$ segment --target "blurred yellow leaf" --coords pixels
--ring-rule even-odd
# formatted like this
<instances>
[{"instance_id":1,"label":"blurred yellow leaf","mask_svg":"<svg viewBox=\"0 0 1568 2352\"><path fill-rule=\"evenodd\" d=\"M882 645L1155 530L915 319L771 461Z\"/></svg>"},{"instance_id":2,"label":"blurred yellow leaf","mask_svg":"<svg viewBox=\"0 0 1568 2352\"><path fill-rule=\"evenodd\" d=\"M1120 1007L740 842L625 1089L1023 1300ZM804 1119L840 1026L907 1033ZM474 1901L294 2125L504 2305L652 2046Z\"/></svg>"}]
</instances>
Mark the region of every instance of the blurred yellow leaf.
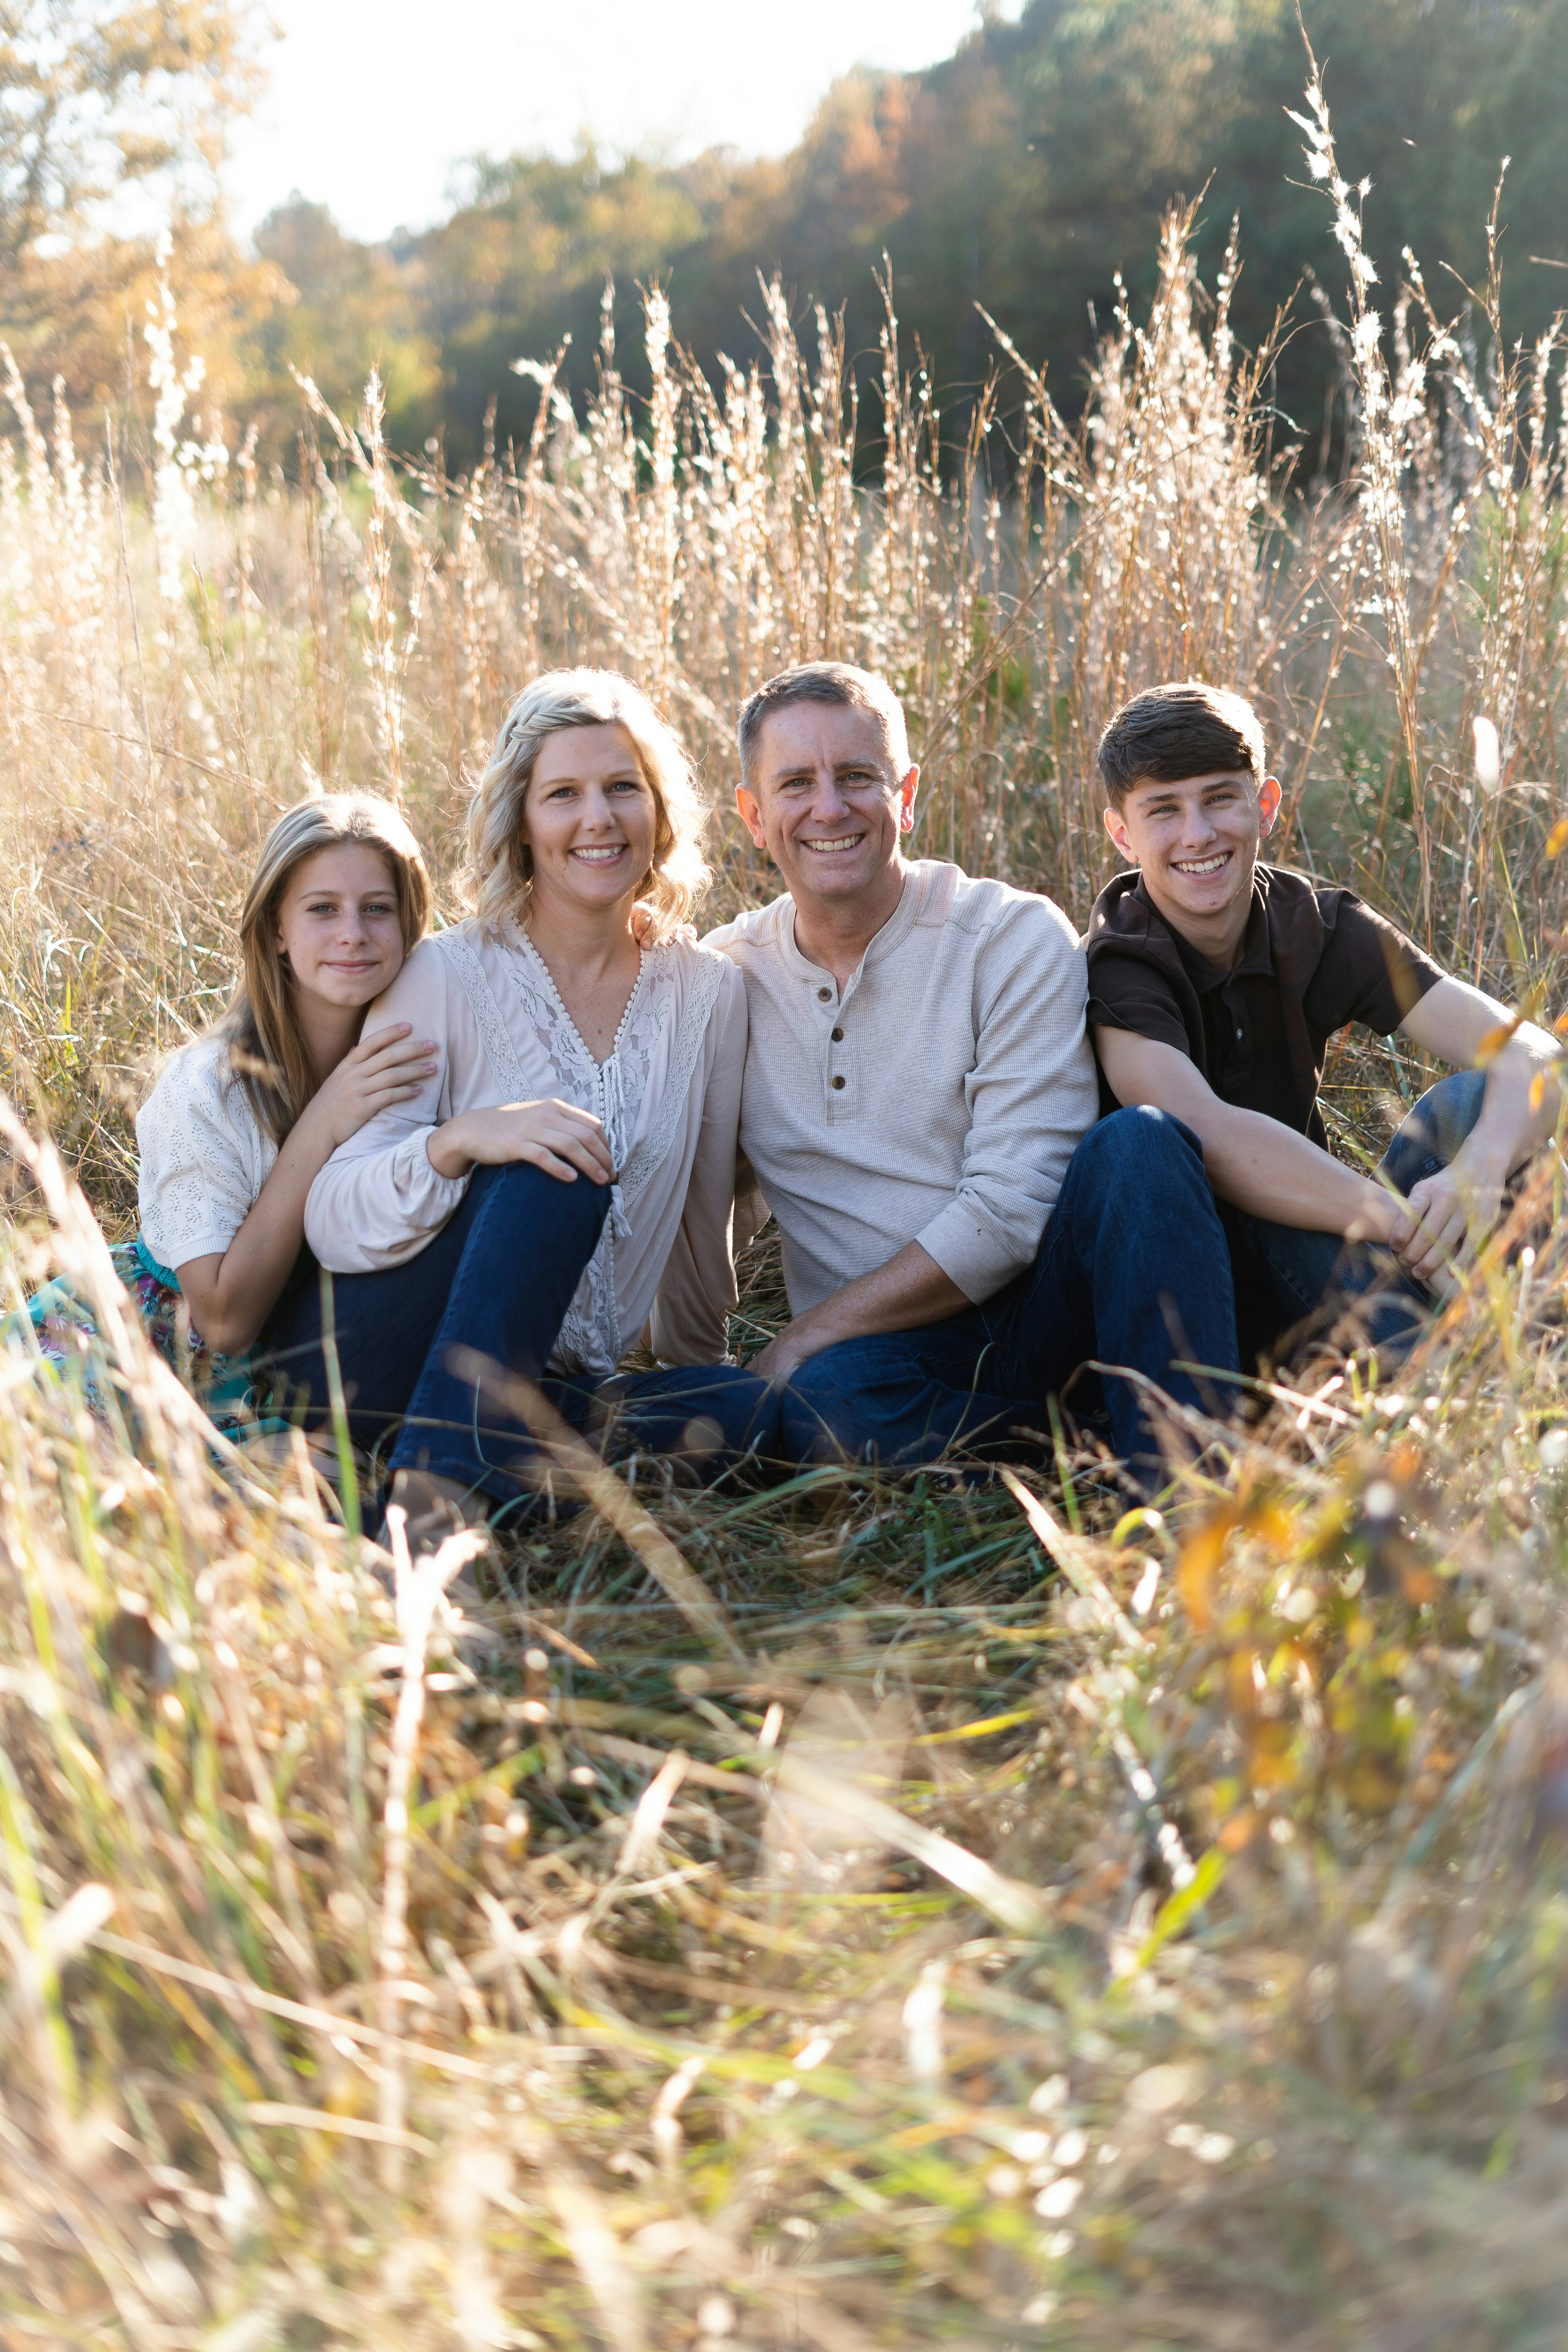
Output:
<instances>
[{"instance_id":1,"label":"blurred yellow leaf","mask_svg":"<svg viewBox=\"0 0 1568 2352\"><path fill-rule=\"evenodd\" d=\"M1477 1067L1485 1067L1510 1041L1518 1029L1518 1019L1496 1026L1484 1034L1476 1050L1475 1063Z\"/></svg>"},{"instance_id":2,"label":"blurred yellow leaf","mask_svg":"<svg viewBox=\"0 0 1568 2352\"><path fill-rule=\"evenodd\" d=\"M1287 1719L1274 1718L1255 1721L1248 1732L1247 1776L1254 1789L1276 1789L1289 1785L1297 1777L1297 1761L1292 1752L1296 1736L1295 1727Z\"/></svg>"},{"instance_id":3,"label":"blurred yellow leaf","mask_svg":"<svg viewBox=\"0 0 1568 2352\"><path fill-rule=\"evenodd\" d=\"M1211 1631L1215 1621L1214 1591L1226 1545L1237 1521L1235 1511L1226 1506L1194 1530L1183 1546L1176 1567L1175 1580L1177 1591L1196 1631Z\"/></svg>"},{"instance_id":4,"label":"blurred yellow leaf","mask_svg":"<svg viewBox=\"0 0 1568 2352\"><path fill-rule=\"evenodd\" d=\"M1261 1668L1256 1653L1247 1648L1232 1654L1227 1664L1228 1697L1234 1714L1245 1717L1257 1715L1259 1698L1258 1677Z\"/></svg>"},{"instance_id":5,"label":"blurred yellow leaf","mask_svg":"<svg viewBox=\"0 0 1568 2352\"><path fill-rule=\"evenodd\" d=\"M1275 1502L1268 1502L1247 1512L1246 1524L1268 1548L1280 1554L1288 1555L1294 1550L1297 1532L1295 1517Z\"/></svg>"},{"instance_id":6,"label":"blurred yellow leaf","mask_svg":"<svg viewBox=\"0 0 1568 2352\"><path fill-rule=\"evenodd\" d=\"M1531 1081L1529 1097L1530 1108L1532 1113L1539 1112L1544 1101L1546 1082L1544 1072L1538 1072Z\"/></svg>"},{"instance_id":7,"label":"blurred yellow leaf","mask_svg":"<svg viewBox=\"0 0 1568 2352\"><path fill-rule=\"evenodd\" d=\"M1244 1849L1259 1825L1259 1815L1250 1807L1246 1807L1227 1819L1216 1832L1216 1843L1226 1854L1234 1855Z\"/></svg>"},{"instance_id":8,"label":"blurred yellow leaf","mask_svg":"<svg viewBox=\"0 0 1568 2352\"><path fill-rule=\"evenodd\" d=\"M1568 845L1568 817L1562 817L1553 824L1545 845L1545 856L1549 860L1556 858Z\"/></svg>"}]
</instances>

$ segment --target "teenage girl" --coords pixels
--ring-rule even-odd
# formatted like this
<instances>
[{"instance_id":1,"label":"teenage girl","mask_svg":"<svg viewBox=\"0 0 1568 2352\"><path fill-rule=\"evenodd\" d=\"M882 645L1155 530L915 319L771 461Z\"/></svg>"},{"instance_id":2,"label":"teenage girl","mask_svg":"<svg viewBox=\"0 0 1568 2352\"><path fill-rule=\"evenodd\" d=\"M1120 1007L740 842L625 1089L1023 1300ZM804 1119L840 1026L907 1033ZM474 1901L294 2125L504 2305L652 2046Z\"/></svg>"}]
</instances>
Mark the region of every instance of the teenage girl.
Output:
<instances>
[{"instance_id":1,"label":"teenage girl","mask_svg":"<svg viewBox=\"0 0 1568 2352\"><path fill-rule=\"evenodd\" d=\"M170 1057L136 1120L142 1245L161 1271L172 1273L205 1348L228 1357L246 1352L257 1339L300 1258L309 1188L335 1149L380 1110L410 1098L432 1067L432 1044L397 1022L359 1038L365 1008L390 985L427 925L431 889L420 849L405 822L385 802L345 794L306 800L279 818L268 835L240 919L241 980L227 1012L210 1032Z\"/></svg>"},{"instance_id":2,"label":"teenage girl","mask_svg":"<svg viewBox=\"0 0 1568 2352\"><path fill-rule=\"evenodd\" d=\"M393 981L426 929L432 892L422 854L405 822L386 802L359 794L307 799L279 817L268 836L240 918L240 981L228 1009L212 1029L167 1058L138 1118L140 1235L113 1253L153 1339L218 1412L238 1405L247 1385L243 1360L283 1297L304 1250L304 1205L312 1181L335 1150L378 1112L408 1100L432 1071L432 1043L396 1021L359 1037L366 1008ZM47 1285L28 1310L45 1357L60 1368L80 1361L89 1391L95 1390L91 1318L64 1281Z\"/></svg>"}]
</instances>

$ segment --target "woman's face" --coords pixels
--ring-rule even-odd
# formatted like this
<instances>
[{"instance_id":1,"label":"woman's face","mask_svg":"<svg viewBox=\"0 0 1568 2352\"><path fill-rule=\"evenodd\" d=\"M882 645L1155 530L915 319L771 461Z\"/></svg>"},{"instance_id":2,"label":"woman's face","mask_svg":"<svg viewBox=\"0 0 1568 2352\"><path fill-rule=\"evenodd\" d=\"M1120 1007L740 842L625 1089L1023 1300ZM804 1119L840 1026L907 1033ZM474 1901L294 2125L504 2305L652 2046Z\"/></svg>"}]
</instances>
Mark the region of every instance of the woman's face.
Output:
<instances>
[{"instance_id":1,"label":"woman's face","mask_svg":"<svg viewBox=\"0 0 1568 2352\"><path fill-rule=\"evenodd\" d=\"M559 729L547 738L538 756L524 803L521 835L532 853L535 905L589 912L629 903L652 864L658 810L630 736L618 722Z\"/></svg>"},{"instance_id":2,"label":"woman's face","mask_svg":"<svg viewBox=\"0 0 1568 2352\"><path fill-rule=\"evenodd\" d=\"M278 910L276 943L287 961L298 991L341 1009L368 1004L392 983L405 959L402 927L392 872L386 856L367 843L351 842L324 848L301 860L289 877Z\"/></svg>"}]
</instances>

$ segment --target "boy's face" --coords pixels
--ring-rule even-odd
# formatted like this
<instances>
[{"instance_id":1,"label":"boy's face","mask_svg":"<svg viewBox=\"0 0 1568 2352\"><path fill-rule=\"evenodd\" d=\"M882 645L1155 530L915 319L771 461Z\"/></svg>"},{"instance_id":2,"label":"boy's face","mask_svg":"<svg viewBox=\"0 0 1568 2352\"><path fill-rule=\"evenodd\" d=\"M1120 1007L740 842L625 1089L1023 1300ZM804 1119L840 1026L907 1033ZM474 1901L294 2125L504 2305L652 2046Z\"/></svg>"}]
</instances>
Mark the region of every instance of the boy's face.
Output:
<instances>
[{"instance_id":1,"label":"boy's face","mask_svg":"<svg viewBox=\"0 0 1568 2352\"><path fill-rule=\"evenodd\" d=\"M1278 779L1268 775L1258 784L1249 771L1213 772L1171 783L1141 781L1131 787L1121 809L1108 807L1103 814L1107 830L1121 854L1142 869L1145 886L1156 907L1166 916L1211 925L1250 898L1259 844L1275 822L1282 795Z\"/></svg>"}]
</instances>

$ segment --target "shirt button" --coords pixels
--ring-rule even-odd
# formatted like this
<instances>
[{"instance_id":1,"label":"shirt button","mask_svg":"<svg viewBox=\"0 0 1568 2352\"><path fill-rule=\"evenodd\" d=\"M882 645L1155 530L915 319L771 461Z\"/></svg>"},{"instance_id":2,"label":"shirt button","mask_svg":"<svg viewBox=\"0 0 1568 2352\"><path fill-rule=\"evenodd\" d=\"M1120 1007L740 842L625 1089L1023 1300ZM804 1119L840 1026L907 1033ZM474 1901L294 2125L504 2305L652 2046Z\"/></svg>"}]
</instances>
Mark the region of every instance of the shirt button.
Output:
<instances>
[{"instance_id":1,"label":"shirt button","mask_svg":"<svg viewBox=\"0 0 1568 2352\"><path fill-rule=\"evenodd\" d=\"M830 1000L832 992L828 987L820 987L817 992L819 1001L826 1003Z\"/></svg>"},{"instance_id":2,"label":"shirt button","mask_svg":"<svg viewBox=\"0 0 1568 2352\"><path fill-rule=\"evenodd\" d=\"M1237 1038L1240 1041L1243 1037L1243 1030L1239 1025L1236 1032Z\"/></svg>"},{"instance_id":3,"label":"shirt button","mask_svg":"<svg viewBox=\"0 0 1568 2352\"><path fill-rule=\"evenodd\" d=\"M841 1027L836 1025L831 1034L831 1040L836 1043L843 1041L845 1032Z\"/></svg>"},{"instance_id":4,"label":"shirt button","mask_svg":"<svg viewBox=\"0 0 1568 2352\"><path fill-rule=\"evenodd\" d=\"M835 1075L831 1081L832 1087L836 1090L842 1090L845 1087L847 1082L844 1075Z\"/></svg>"}]
</instances>

